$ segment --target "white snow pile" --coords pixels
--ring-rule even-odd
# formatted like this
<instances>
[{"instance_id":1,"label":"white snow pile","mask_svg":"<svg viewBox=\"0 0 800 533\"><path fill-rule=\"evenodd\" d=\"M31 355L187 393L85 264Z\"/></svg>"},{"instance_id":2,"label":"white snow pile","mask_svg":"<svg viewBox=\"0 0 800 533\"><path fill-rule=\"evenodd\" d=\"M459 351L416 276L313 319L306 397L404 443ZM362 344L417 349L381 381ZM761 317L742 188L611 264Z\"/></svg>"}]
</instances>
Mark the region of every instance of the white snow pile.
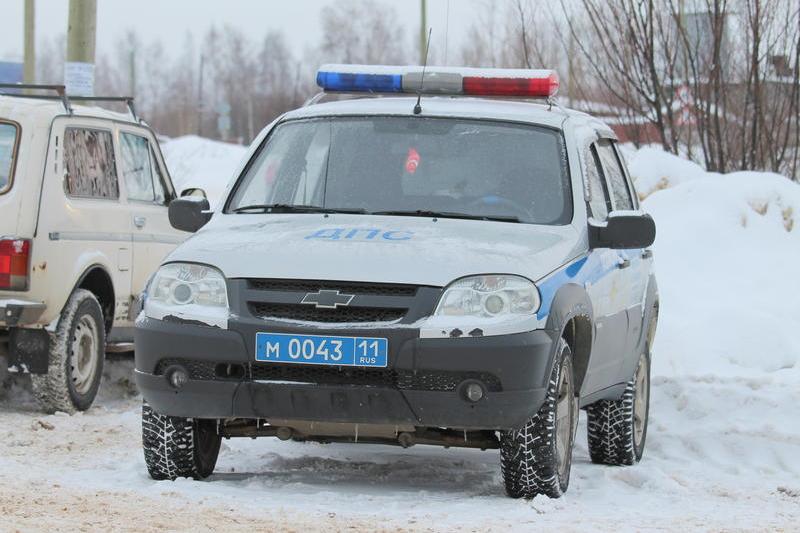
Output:
<instances>
[{"instance_id":1,"label":"white snow pile","mask_svg":"<svg viewBox=\"0 0 800 533\"><path fill-rule=\"evenodd\" d=\"M723 175L705 172L697 165L654 149L642 149L633 156L630 166L641 196L647 196L642 206L655 217L657 225L655 260L661 297L661 313L655 349L654 372L663 376L697 375L800 380L800 315L797 311L797 300L800 296L800 277L797 273L800 255L800 186L777 173L741 172Z\"/></svg>"},{"instance_id":2,"label":"white snow pile","mask_svg":"<svg viewBox=\"0 0 800 533\"><path fill-rule=\"evenodd\" d=\"M178 193L188 188L202 188L207 194L212 207L219 200L243 157L247 151L247 147L189 135L168 140L161 145L165 160L175 187Z\"/></svg>"}]
</instances>

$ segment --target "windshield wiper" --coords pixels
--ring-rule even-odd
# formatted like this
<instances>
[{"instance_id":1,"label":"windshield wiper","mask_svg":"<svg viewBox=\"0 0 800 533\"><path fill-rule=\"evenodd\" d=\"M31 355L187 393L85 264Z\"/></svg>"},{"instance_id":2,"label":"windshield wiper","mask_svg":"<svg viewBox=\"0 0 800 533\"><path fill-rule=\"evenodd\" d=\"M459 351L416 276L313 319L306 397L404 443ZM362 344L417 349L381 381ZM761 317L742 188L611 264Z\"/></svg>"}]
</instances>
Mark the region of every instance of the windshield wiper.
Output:
<instances>
[{"instance_id":1,"label":"windshield wiper","mask_svg":"<svg viewBox=\"0 0 800 533\"><path fill-rule=\"evenodd\" d=\"M392 210L388 211L382 211L372 212L369 214L376 215L399 216L415 216L420 217L443 218L478 220L512 222L520 222L519 218L515 216L505 215L482 215L454 212L425 210Z\"/></svg>"},{"instance_id":2,"label":"windshield wiper","mask_svg":"<svg viewBox=\"0 0 800 533\"><path fill-rule=\"evenodd\" d=\"M319 206L311 206L282 204L279 203L275 204L257 204L242 206L231 211L234 213L256 212L271 213L334 213L357 214L367 214L366 210L362 208L331 208Z\"/></svg>"}]
</instances>

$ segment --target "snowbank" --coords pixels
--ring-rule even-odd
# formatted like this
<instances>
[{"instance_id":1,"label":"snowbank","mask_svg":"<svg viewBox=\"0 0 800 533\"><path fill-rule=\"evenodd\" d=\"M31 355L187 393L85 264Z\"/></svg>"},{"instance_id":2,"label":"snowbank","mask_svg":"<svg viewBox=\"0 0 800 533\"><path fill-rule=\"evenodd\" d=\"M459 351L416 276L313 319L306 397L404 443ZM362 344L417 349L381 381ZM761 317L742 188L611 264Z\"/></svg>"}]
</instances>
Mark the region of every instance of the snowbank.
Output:
<instances>
[{"instance_id":1,"label":"snowbank","mask_svg":"<svg viewBox=\"0 0 800 533\"><path fill-rule=\"evenodd\" d=\"M171 139L161 144L166 163L176 189L179 193L186 188L195 187L205 189L212 206L218 201L246 152L247 148L242 146L212 140L190 135Z\"/></svg>"},{"instance_id":2,"label":"snowbank","mask_svg":"<svg viewBox=\"0 0 800 533\"><path fill-rule=\"evenodd\" d=\"M702 167L691 161L675 156L655 147L644 147L638 150L629 147L625 147L626 156L631 174L636 178L637 191L641 200L655 192L706 176L707 174Z\"/></svg>"},{"instance_id":3,"label":"snowbank","mask_svg":"<svg viewBox=\"0 0 800 533\"><path fill-rule=\"evenodd\" d=\"M796 218L800 212L800 186L779 175L767 173L743 172L724 175L706 173L696 165L655 149L642 149L631 159L631 171L647 197L642 206L656 219L658 234L654 249L661 299L661 315L655 348L654 371L657 375L677 376L690 374L698 376L790 379L796 381L800 375L800 320L796 300L800 294L800 277L796 274L800 260L800 231Z\"/></svg>"}]
</instances>

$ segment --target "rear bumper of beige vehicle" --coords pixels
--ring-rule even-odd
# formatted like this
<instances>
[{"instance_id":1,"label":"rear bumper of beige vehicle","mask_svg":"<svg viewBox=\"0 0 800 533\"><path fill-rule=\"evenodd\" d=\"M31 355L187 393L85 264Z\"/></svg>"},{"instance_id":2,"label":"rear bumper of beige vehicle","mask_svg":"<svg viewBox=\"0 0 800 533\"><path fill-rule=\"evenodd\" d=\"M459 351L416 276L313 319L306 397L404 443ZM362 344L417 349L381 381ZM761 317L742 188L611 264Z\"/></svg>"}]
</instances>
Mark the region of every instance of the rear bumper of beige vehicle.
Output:
<instances>
[{"instance_id":1,"label":"rear bumper of beige vehicle","mask_svg":"<svg viewBox=\"0 0 800 533\"><path fill-rule=\"evenodd\" d=\"M4 299L0 298L0 328L5 328L20 327L28 325L36 324L46 308L45 304L40 302L34 302L17 299Z\"/></svg>"}]
</instances>

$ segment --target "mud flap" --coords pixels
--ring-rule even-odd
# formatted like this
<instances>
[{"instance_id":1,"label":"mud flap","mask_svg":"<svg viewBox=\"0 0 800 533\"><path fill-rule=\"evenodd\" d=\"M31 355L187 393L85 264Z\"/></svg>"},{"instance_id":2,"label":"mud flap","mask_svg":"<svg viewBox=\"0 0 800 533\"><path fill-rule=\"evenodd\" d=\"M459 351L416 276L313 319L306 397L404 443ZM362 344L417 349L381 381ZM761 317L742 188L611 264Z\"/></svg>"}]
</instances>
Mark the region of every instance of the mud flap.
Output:
<instances>
[{"instance_id":1,"label":"mud flap","mask_svg":"<svg viewBox=\"0 0 800 533\"><path fill-rule=\"evenodd\" d=\"M44 374L48 372L50 342L50 335L45 329L26 329L14 328L10 330L8 365L9 371L14 371L22 373Z\"/></svg>"}]
</instances>

